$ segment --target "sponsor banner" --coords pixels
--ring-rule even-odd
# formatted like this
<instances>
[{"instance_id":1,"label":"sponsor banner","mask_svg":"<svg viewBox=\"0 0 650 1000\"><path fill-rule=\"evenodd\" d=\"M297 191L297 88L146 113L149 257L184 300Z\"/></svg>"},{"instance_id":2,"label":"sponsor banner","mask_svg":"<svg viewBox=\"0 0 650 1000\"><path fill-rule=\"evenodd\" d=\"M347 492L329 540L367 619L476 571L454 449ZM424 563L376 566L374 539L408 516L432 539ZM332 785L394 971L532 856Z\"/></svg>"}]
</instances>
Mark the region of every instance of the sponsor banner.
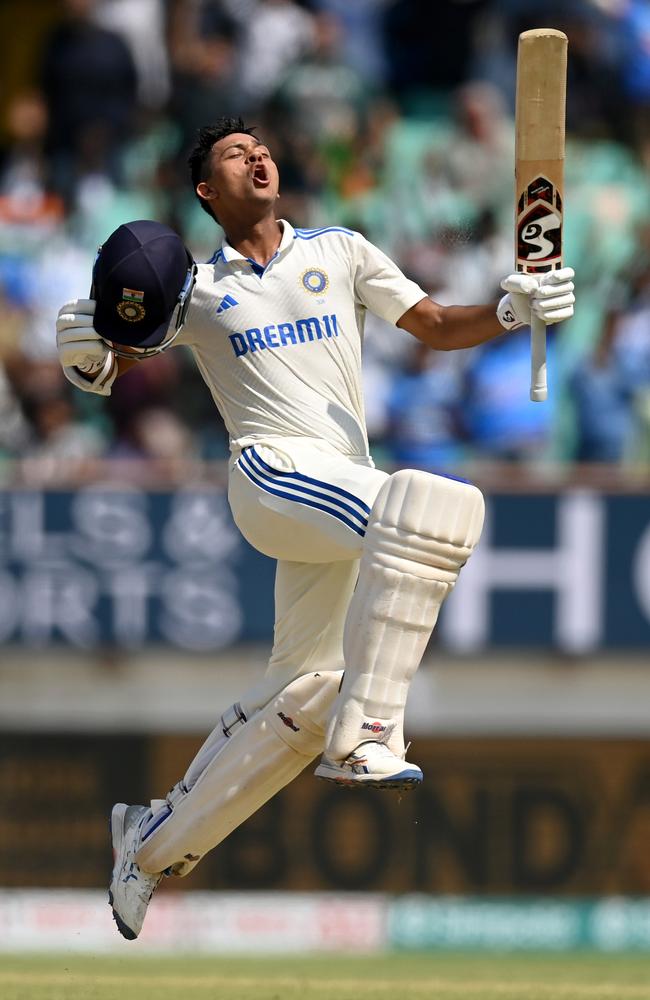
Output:
<instances>
[{"instance_id":1,"label":"sponsor banner","mask_svg":"<svg viewBox=\"0 0 650 1000\"><path fill-rule=\"evenodd\" d=\"M251 549L234 526L223 487L211 486L158 493L101 484L70 491L0 490L0 643L17 643L36 648L55 642L82 649L117 647L137 649L149 643L164 643L177 648L206 653L242 641L272 641L274 562ZM558 494L494 495L488 498L486 527L481 541L444 608L436 639L448 649L465 653L492 647L554 648L577 654L603 648L639 650L650 647L650 505L645 495L604 495L589 491L571 490Z\"/></svg>"},{"instance_id":2,"label":"sponsor banner","mask_svg":"<svg viewBox=\"0 0 650 1000\"><path fill-rule=\"evenodd\" d=\"M287 954L348 952L370 954L391 950L546 951L552 953L584 948L603 952L650 951L650 899L611 898L567 901L552 899L515 900L410 896L394 898L374 895L216 893L166 891L163 887L152 901L141 936L128 946L129 953ZM114 926L104 890L9 890L0 894L0 952L124 953L125 943Z\"/></svg>"},{"instance_id":3,"label":"sponsor banner","mask_svg":"<svg viewBox=\"0 0 650 1000\"><path fill-rule=\"evenodd\" d=\"M311 766L202 859L192 876L192 888L230 893L240 890L345 893L370 892L394 895L421 892L436 896L553 897L650 896L650 741L615 739L455 739L417 740L412 752L425 773L422 787L405 795L348 795L314 778ZM115 801L142 802L163 794L184 774L201 741L197 736L62 736L19 733L0 737L0 887L101 888L105 883L109 852L106 820ZM43 831L43 815L47 816L47 837Z\"/></svg>"},{"instance_id":4,"label":"sponsor banner","mask_svg":"<svg viewBox=\"0 0 650 1000\"><path fill-rule=\"evenodd\" d=\"M349 896L322 894L224 894L208 892L174 892L161 888L151 904L142 933L136 942L129 945L129 953L184 951L188 952L270 954L341 951L372 953L384 950L386 945L386 900L382 897L369 895ZM0 894L0 952L37 951L60 951L101 953L124 950L124 942L114 925L105 891L62 891L12 890Z\"/></svg>"},{"instance_id":5,"label":"sponsor banner","mask_svg":"<svg viewBox=\"0 0 650 1000\"><path fill-rule=\"evenodd\" d=\"M435 950L502 951L523 950L562 951L585 949L609 952L637 950L650 951L650 899L633 900L621 898L565 901L549 899L525 900L438 898L412 896L397 899L389 906L388 929L389 947L400 950Z\"/></svg>"}]
</instances>

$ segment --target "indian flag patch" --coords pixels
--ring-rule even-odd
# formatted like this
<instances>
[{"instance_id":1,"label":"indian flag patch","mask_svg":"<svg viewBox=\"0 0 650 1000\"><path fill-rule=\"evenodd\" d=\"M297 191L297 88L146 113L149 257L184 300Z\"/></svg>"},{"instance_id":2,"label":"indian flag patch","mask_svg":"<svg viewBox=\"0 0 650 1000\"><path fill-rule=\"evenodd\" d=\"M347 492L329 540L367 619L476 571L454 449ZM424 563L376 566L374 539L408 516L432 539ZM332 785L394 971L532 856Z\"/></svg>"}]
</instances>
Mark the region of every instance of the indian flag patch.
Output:
<instances>
[{"instance_id":1,"label":"indian flag patch","mask_svg":"<svg viewBox=\"0 0 650 1000\"><path fill-rule=\"evenodd\" d=\"M132 301L142 303L144 296L144 291L136 290L128 288L123 288L123 300Z\"/></svg>"}]
</instances>

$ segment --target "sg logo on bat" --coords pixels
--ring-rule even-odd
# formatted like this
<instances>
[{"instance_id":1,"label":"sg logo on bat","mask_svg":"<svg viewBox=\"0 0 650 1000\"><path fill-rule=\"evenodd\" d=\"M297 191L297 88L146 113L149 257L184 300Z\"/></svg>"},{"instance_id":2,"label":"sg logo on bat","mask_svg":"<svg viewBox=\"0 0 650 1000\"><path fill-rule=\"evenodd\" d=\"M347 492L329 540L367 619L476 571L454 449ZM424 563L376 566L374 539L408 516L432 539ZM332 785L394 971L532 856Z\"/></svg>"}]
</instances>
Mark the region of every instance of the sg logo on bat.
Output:
<instances>
[{"instance_id":1,"label":"sg logo on bat","mask_svg":"<svg viewBox=\"0 0 650 1000\"><path fill-rule=\"evenodd\" d=\"M562 199L552 182L544 176L539 176L533 180L521 194L517 207L517 270L524 270L528 272L542 272L556 269L562 266Z\"/></svg>"}]
</instances>

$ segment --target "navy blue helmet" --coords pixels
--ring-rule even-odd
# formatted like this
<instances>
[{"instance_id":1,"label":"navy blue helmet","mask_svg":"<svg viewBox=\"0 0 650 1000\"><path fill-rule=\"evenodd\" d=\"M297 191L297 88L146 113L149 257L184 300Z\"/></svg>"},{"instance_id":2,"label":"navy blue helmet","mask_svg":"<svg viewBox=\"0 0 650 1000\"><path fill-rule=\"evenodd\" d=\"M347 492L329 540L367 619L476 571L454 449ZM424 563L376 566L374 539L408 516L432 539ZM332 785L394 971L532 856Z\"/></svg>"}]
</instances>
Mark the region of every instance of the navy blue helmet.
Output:
<instances>
[{"instance_id":1,"label":"navy blue helmet","mask_svg":"<svg viewBox=\"0 0 650 1000\"><path fill-rule=\"evenodd\" d=\"M99 249L93 270L93 285L91 296L96 302L93 324L97 333L109 343L114 352L126 357L144 357L159 353L169 347L182 329L196 275L196 266L189 252L178 235L166 225L153 221L139 220L120 225ZM120 347L130 348L121 352Z\"/></svg>"}]
</instances>

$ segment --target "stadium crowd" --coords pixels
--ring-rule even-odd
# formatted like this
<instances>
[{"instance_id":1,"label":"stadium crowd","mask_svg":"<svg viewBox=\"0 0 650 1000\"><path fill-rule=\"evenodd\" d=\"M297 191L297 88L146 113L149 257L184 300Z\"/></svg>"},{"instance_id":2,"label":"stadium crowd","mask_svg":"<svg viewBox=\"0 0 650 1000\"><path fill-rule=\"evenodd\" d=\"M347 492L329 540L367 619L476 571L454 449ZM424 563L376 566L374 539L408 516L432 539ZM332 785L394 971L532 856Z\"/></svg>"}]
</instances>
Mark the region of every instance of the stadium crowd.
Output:
<instances>
[{"instance_id":1,"label":"stadium crowd","mask_svg":"<svg viewBox=\"0 0 650 1000\"><path fill-rule=\"evenodd\" d=\"M506 335L480 348L447 355L430 352L398 330L368 316L365 346L366 409L374 455L380 464L443 469L482 459L531 463L609 462L636 468L650 465L650 9L645 0L463 0L5 0L0 9L0 43L4 80L0 102L0 469L11 469L15 458L30 459L38 477L54 483L70 465L108 456L129 468L131 459L158 459L169 469L188 456L206 460L224 458L226 434L190 357L179 349L139 367L117 382L108 401L71 391L56 359L54 320L63 301L86 295L96 248L121 222L144 217L166 222L180 232L198 260L208 260L222 237L192 196L185 159L197 128L223 114L242 114L271 146L282 176L280 215L300 227L337 223L363 231L441 303L497 300L499 279L512 269L515 58L518 32L547 23L567 31L570 51L566 183L566 260L576 269L577 316L549 338L550 401L545 406L528 402L529 348L527 331Z\"/></svg>"}]
</instances>

